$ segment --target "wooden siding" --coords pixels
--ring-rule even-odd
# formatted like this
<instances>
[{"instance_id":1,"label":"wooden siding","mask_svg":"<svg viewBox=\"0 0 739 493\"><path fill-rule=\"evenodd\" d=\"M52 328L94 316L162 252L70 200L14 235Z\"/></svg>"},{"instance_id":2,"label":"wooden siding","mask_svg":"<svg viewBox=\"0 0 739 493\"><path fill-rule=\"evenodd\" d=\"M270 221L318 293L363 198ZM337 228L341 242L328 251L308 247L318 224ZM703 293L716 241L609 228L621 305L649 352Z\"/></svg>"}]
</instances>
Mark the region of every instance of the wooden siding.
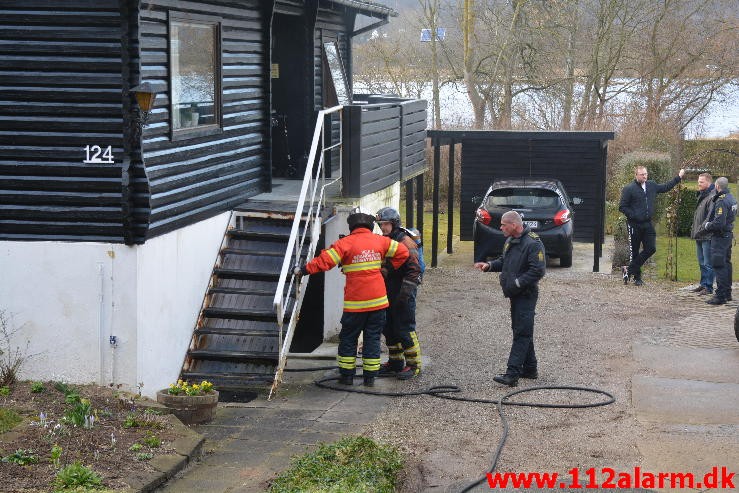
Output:
<instances>
[{"instance_id":1,"label":"wooden siding","mask_svg":"<svg viewBox=\"0 0 739 493\"><path fill-rule=\"evenodd\" d=\"M155 236L228 210L265 188L267 179L266 154L269 109L265 55L266 38L258 1L251 1L235 7L233 3L219 0L191 2L171 0L155 0L142 3L140 17L141 79L169 88L168 12L215 16L221 21L222 113L222 132L172 140L168 90L159 96L144 135L143 149L146 174L149 181L151 213L147 237Z\"/></svg>"},{"instance_id":2,"label":"wooden siding","mask_svg":"<svg viewBox=\"0 0 739 493\"><path fill-rule=\"evenodd\" d=\"M122 11L117 0L3 0L0 4L0 239L14 239L123 241L121 169L124 155L122 128L124 124L121 80L122 64ZM111 146L115 164L84 164L86 145Z\"/></svg>"},{"instance_id":3,"label":"wooden siding","mask_svg":"<svg viewBox=\"0 0 739 493\"><path fill-rule=\"evenodd\" d=\"M402 181L406 181L425 172L428 169L425 156L426 138L427 116L427 102L424 100L415 100L401 103L402 125L402 157L400 173L400 177Z\"/></svg>"},{"instance_id":4,"label":"wooden siding","mask_svg":"<svg viewBox=\"0 0 739 493\"><path fill-rule=\"evenodd\" d=\"M454 139L462 143L462 158L460 208L461 217L460 234L462 240L472 240L472 228L477 205L471 201L474 196L482 197L491 183L497 178L516 177L555 178L562 182L570 198L579 197L584 201L574 207L575 240L592 242L603 211L603 196L605 161L605 141L612 137L613 133L599 132L496 132L484 132L485 136L475 137L471 131Z\"/></svg>"},{"instance_id":5,"label":"wooden siding","mask_svg":"<svg viewBox=\"0 0 739 493\"><path fill-rule=\"evenodd\" d=\"M343 169L344 195L348 197L358 197L381 190L401 180L401 173L408 178L422 173L425 169L424 151L426 135L426 102L422 100L403 100L398 98L370 97L369 101L381 100L386 102L376 104L350 105L344 108L343 140L344 144ZM403 120L407 110L408 121Z\"/></svg>"}]
</instances>

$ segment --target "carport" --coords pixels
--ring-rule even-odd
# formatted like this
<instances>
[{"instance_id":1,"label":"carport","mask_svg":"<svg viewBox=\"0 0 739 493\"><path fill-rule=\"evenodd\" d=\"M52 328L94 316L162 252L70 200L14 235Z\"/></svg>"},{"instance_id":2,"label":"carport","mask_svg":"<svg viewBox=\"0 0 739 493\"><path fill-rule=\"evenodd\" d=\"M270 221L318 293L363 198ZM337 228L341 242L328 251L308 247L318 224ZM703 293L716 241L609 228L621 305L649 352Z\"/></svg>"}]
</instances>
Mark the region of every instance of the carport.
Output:
<instances>
[{"instance_id":1,"label":"carport","mask_svg":"<svg viewBox=\"0 0 739 493\"><path fill-rule=\"evenodd\" d=\"M454 188L454 148L461 145L460 240L471 240L474 214L477 205L472 202L473 197L482 195L495 178L512 177L555 178L561 181L571 197L580 197L583 201L574 207L576 222L574 241L594 243L593 273L599 271L599 260L602 255L605 226L605 194L607 153L608 141L614 138L614 132L590 132L570 131L552 132L467 130L463 131L427 130L433 149L432 173L433 181L432 267L437 266L439 199L439 186L442 169L440 147L449 146L447 169L450 190ZM416 217L419 229L423 228L422 212L423 196L422 177L418 177L414 188L409 181L406 188L406 204L416 203ZM452 193L450 194L447 206L448 222L447 253L452 253L453 211L455 206ZM413 207L407 207L406 224L413 225Z\"/></svg>"}]
</instances>

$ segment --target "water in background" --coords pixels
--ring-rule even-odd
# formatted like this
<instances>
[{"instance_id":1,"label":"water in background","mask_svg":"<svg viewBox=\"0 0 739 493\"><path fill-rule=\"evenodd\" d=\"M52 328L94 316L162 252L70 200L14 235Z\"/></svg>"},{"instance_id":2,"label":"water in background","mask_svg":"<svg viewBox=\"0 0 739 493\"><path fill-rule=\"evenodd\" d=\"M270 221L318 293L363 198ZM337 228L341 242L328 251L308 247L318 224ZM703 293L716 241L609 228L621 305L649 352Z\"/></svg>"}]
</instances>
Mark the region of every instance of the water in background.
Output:
<instances>
[{"instance_id":1,"label":"water in background","mask_svg":"<svg viewBox=\"0 0 739 493\"><path fill-rule=\"evenodd\" d=\"M700 119L692 122L686 130L686 137L691 139L696 138L721 138L726 137L730 134L739 132L739 84L731 87L724 97L711 103ZM442 123L445 128L471 127L474 121L474 117L465 88L463 83L449 84L442 86L440 93L440 100ZM429 84L424 91L422 97L429 101L429 123L433 122L433 114L431 85ZM514 104L523 104L536 105L535 101L531 99L526 100L518 96Z\"/></svg>"}]
</instances>

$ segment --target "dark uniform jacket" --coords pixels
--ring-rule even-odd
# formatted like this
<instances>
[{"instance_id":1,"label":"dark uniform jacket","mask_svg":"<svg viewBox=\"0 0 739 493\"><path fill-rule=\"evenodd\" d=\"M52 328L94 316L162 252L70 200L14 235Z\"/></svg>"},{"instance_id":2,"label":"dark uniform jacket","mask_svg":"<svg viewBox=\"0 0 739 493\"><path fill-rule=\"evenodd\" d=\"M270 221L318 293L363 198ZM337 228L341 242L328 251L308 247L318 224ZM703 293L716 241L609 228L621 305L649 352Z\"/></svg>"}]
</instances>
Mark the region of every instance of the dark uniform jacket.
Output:
<instances>
[{"instance_id":1,"label":"dark uniform jacket","mask_svg":"<svg viewBox=\"0 0 739 493\"><path fill-rule=\"evenodd\" d=\"M657 193L663 193L670 190L681 181L681 177L677 176L670 181L663 184L659 184L652 180L646 180L646 194L640 183L634 180L623 188L619 206L619 211L623 213L629 222L637 224L651 221L654 214L655 201Z\"/></svg>"},{"instance_id":2,"label":"dark uniform jacket","mask_svg":"<svg viewBox=\"0 0 739 493\"><path fill-rule=\"evenodd\" d=\"M518 239L511 236L506 239L502 256L488 263L490 272L500 272L500 282L504 296L510 298L531 291L536 291L538 282L545 274L546 267L544 247L538 235L526 227Z\"/></svg>"},{"instance_id":3,"label":"dark uniform jacket","mask_svg":"<svg viewBox=\"0 0 739 493\"><path fill-rule=\"evenodd\" d=\"M421 271L418 258L419 253L417 243L407 235L404 231L399 228L395 228L389 235L390 238L406 246L409 251L409 258L401 267L395 270L387 259L383 263L382 272L387 284L389 292L392 286L398 289L403 281L407 281L415 285L420 284L421 276Z\"/></svg>"},{"instance_id":4,"label":"dark uniform jacket","mask_svg":"<svg viewBox=\"0 0 739 493\"><path fill-rule=\"evenodd\" d=\"M693 224L692 223L690 238L698 240L710 240L711 233L705 230L704 226L709 216L711 205L716 193L714 184L712 184L705 190L696 192L698 204L694 213Z\"/></svg>"},{"instance_id":5,"label":"dark uniform jacket","mask_svg":"<svg viewBox=\"0 0 739 493\"><path fill-rule=\"evenodd\" d=\"M710 232L722 236L732 232L737 211L737 201L729 191L720 191L713 199L712 207L707 224L705 225L705 229Z\"/></svg>"}]
</instances>

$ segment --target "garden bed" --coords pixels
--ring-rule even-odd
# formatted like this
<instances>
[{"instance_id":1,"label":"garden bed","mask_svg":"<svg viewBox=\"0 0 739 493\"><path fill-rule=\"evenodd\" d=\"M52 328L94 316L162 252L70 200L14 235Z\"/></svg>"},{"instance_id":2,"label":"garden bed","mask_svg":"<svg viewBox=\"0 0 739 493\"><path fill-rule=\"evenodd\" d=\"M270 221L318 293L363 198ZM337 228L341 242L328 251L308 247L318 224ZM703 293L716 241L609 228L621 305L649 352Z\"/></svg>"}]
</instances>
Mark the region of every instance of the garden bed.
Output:
<instances>
[{"instance_id":1,"label":"garden bed","mask_svg":"<svg viewBox=\"0 0 739 493\"><path fill-rule=\"evenodd\" d=\"M0 421L0 483L4 492L55 491L63 486L56 477L69 465L84 466L100 477L98 486L107 489L121 489L156 471L148 462L156 456L174 454L173 441L181 436L181 431L172 424L171 418L145 408L145 401L109 388L90 385L66 385L53 382L18 382L11 387L8 395L0 395L0 409L4 410L4 419ZM13 413L23 420L4 433L2 425L9 427L14 424ZM76 475L68 469L63 477L70 483Z\"/></svg>"}]
</instances>

